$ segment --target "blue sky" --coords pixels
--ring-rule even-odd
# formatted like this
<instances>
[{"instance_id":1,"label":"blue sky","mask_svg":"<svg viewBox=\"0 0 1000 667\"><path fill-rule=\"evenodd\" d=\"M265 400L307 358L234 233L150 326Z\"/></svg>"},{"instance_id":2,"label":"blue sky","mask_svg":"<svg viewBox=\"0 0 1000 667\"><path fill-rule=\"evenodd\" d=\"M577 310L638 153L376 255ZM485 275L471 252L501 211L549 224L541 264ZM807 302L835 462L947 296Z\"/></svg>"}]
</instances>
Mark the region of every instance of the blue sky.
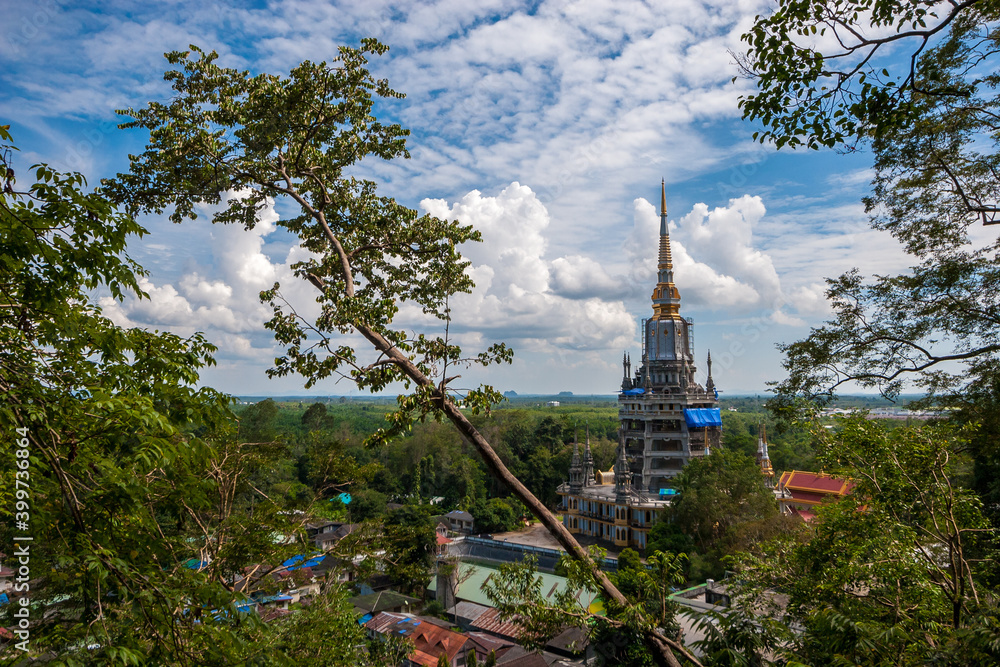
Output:
<instances>
[{"instance_id":1,"label":"blue sky","mask_svg":"<svg viewBox=\"0 0 1000 667\"><path fill-rule=\"evenodd\" d=\"M468 387L482 381L523 393L612 393L620 383L622 351L639 359L639 322L651 312L659 184L665 179L682 313L695 321L695 342L702 379L705 353L712 349L716 384L728 393L759 392L782 375L775 343L799 339L827 316L822 279L856 267L867 273L903 270L908 262L891 237L869 229L860 200L870 179L870 157L823 152L777 152L750 139L755 127L740 120L737 100L751 85L739 78L729 50L740 50L739 36L768 4L748 1L650 3L604 0L576 2L315 2L177 2L21 3L8 7L0 35L0 123L11 123L19 147L18 170L39 161L82 172L93 182L127 168L127 154L143 149L142 133L115 129L115 109L167 98L162 53L192 44L219 51L224 65L283 74L304 59L317 61L334 58L338 44L356 44L363 34L380 38L392 50L370 66L408 98L380 104L379 115L411 128L411 160L364 164L364 173L380 182L382 191L410 206L476 225L486 242L466 249L479 288L453 305L456 332L470 350L503 339L515 349L515 365L463 377ZM277 351L262 324L268 314L255 295L276 279L290 280L286 263L299 252L292 238L275 226L276 211L253 232L212 228L206 219L178 226L154 217L143 221L151 233L132 247L130 253L148 268L150 301L103 302L108 313L122 323L187 334L203 330L219 347L218 366L204 373L206 383L236 394L303 394L296 378L268 381L264 373ZM352 386L328 382L312 390L320 394L351 394ZM289 285L290 296L308 302L308 288ZM421 318L405 311L400 316L417 329Z\"/></svg>"}]
</instances>

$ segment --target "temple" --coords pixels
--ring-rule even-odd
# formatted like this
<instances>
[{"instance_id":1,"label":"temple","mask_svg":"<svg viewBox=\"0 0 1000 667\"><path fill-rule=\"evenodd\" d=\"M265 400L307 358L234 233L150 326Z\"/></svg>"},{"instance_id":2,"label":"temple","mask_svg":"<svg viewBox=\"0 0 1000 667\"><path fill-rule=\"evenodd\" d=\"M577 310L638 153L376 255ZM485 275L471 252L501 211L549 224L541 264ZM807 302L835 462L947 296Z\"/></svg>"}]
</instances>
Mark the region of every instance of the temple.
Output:
<instances>
[{"instance_id":1,"label":"temple","mask_svg":"<svg viewBox=\"0 0 1000 667\"><path fill-rule=\"evenodd\" d=\"M569 481L558 487L566 528L572 533L589 536L616 546L645 549L649 531L658 513L666 507L675 493L670 482L691 459L709 455L713 447L718 447L721 439L721 420L709 353L707 363L707 380L704 387L696 382L693 352L693 322L680 315L681 298L674 281L666 205L665 184L661 183L660 226L656 285L652 294L652 317L643 321L641 365L633 371L629 354L623 356L623 376L619 397L619 441L615 463L609 472L594 471L588 435L583 458L579 454L579 442L575 443Z\"/></svg>"}]
</instances>

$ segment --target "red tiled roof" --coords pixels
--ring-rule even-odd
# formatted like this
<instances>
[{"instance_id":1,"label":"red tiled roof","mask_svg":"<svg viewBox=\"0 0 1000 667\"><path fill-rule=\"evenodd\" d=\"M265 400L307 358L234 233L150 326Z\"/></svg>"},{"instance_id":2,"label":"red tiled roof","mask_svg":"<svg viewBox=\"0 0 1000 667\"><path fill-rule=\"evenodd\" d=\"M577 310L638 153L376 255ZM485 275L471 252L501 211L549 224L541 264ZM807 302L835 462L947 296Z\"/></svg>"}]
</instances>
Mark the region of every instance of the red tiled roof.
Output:
<instances>
[{"instance_id":1,"label":"red tiled roof","mask_svg":"<svg viewBox=\"0 0 1000 667\"><path fill-rule=\"evenodd\" d=\"M835 498L840 497L835 494L827 494L810 492L795 490L789 490L788 492L791 500L807 504L818 504L829 498Z\"/></svg>"},{"instance_id":2,"label":"red tiled roof","mask_svg":"<svg viewBox=\"0 0 1000 667\"><path fill-rule=\"evenodd\" d=\"M815 516L812 512L802 509L797 509L793 508L792 512L797 515L801 518L806 522L813 520Z\"/></svg>"},{"instance_id":3,"label":"red tiled roof","mask_svg":"<svg viewBox=\"0 0 1000 667\"><path fill-rule=\"evenodd\" d=\"M437 538L437 544L439 545L443 545L448 544L452 542L452 540L446 537L440 536L442 535L437 535L436 540Z\"/></svg>"},{"instance_id":4,"label":"red tiled roof","mask_svg":"<svg viewBox=\"0 0 1000 667\"><path fill-rule=\"evenodd\" d=\"M781 476L779 486L790 491L802 491L820 494L825 497L831 495L844 496L849 494L855 485L853 481L833 477L825 474L800 471L786 471Z\"/></svg>"},{"instance_id":5,"label":"red tiled roof","mask_svg":"<svg viewBox=\"0 0 1000 667\"><path fill-rule=\"evenodd\" d=\"M422 653L433 657L434 663L419 663L435 665L440 655L444 654L450 663L470 639L464 635L419 619L400 614L381 612L366 623L366 627L378 633L406 636L414 642L415 656ZM414 656L410 659L419 662Z\"/></svg>"}]
</instances>

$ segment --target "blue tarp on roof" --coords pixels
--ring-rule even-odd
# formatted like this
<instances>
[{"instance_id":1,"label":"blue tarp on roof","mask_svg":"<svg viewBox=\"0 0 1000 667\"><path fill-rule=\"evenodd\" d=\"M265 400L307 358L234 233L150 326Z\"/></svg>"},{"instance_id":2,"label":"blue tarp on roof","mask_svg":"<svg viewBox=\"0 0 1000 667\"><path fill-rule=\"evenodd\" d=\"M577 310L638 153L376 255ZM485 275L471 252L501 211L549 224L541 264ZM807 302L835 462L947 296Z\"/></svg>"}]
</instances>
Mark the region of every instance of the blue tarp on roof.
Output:
<instances>
[{"instance_id":1,"label":"blue tarp on roof","mask_svg":"<svg viewBox=\"0 0 1000 667\"><path fill-rule=\"evenodd\" d=\"M624 395L640 395L644 394L644 388L634 388L620 393Z\"/></svg>"},{"instance_id":2,"label":"blue tarp on roof","mask_svg":"<svg viewBox=\"0 0 1000 667\"><path fill-rule=\"evenodd\" d=\"M321 563L325 559L325 554L321 553L317 553L310 556L308 560L304 560L304 555L296 555L283 562L282 565L288 570L294 570L305 567L313 567Z\"/></svg>"},{"instance_id":3,"label":"blue tarp on roof","mask_svg":"<svg viewBox=\"0 0 1000 667\"><path fill-rule=\"evenodd\" d=\"M686 425L690 428L701 428L713 426L722 426L720 408L689 408L684 410Z\"/></svg>"}]
</instances>

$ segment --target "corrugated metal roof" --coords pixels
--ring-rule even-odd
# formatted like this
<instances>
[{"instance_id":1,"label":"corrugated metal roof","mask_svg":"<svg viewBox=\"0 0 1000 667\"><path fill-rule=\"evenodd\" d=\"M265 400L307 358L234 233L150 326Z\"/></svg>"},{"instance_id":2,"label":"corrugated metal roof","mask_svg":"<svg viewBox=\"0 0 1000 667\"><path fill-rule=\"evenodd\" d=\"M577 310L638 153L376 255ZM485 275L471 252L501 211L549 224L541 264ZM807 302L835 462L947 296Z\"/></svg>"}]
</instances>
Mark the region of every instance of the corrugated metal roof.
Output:
<instances>
[{"instance_id":1,"label":"corrugated metal roof","mask_svg":"<svg viewBox=\"0 0 1000 667\"><path fill-rule=\"evenodd\" d=\"M498 611L494 608L490 608L476 619L471 626L482 631L513 639L517 639L521 631L520 626L516 622L502 619Z\"/></svg>"},{"instance_id":2,"label":"corrugated metal roof","mask_svg":"<svg viewBox=\"0 0 1000 667\"><path fill-rule=\"evenodd\" d=\"M495 574L496 570L490 567L465 563L461 563L458 577L460 581L455 599L473 602L486 606L492 606L483 589L488 580ZM550 601L557 591L564 590L567 582L566 578L544 572L540 572L535 575L541 582L541 588L543 594L550 593L547 597ZM586 609L592 613L601 613L603 609L603 604L596 591L584 590L578 599L579 603ZM436 592L437 577L431 579L427 590Z\"/></svg>"},{"instance_id":3,"label":"corrugated metal roof","mask_svg":"<svg viewBox=\"0 0 1000 667\"><path fill-rule=\"evenodd\" d=\"M466 601L461 601L447 612L454 613L461 619L471 622L475 621L479 616L490 609L489 607L475 603Z\"/></svg>"}]
</instances>

